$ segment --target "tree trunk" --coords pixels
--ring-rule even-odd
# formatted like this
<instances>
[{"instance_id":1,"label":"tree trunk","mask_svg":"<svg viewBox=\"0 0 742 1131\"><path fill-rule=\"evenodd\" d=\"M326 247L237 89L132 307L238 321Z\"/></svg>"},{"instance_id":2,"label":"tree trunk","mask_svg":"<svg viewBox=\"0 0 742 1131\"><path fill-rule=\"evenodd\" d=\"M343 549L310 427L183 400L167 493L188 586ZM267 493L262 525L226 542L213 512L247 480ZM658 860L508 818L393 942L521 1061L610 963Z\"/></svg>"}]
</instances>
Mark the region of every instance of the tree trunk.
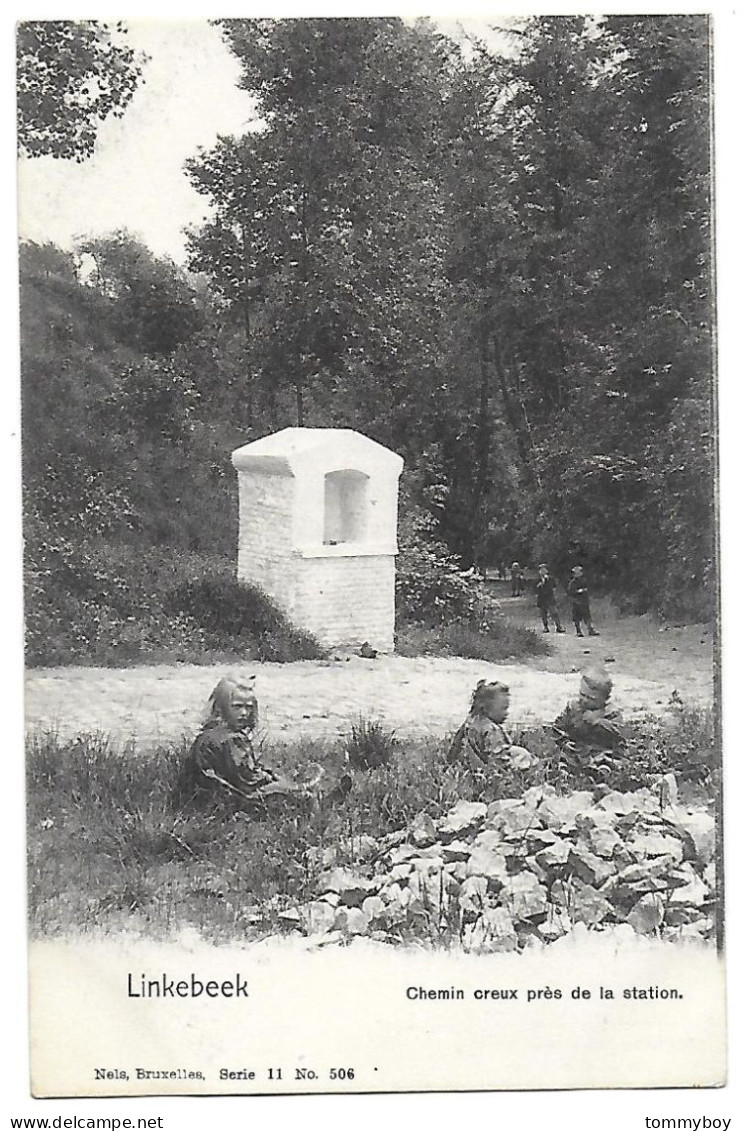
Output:
<instances>
[{"instance_id":1,"label":"tree trunk","mask_svg":"<svg viewBox=\"0 0 742 1131\"><path fill-rule=\"evenodd\" d=\"M485 325L480 328L479 343L479 355L480 367L476 475L474 487L474 500L473 515L475 526L473 542L476 565L481 568L484 564L482 560L484 541L488 527L489 470L490 463L491 425L490 400L491 394L491 366L489 332Z\"/></svg>"},{"instance_id":2,"label":"tree trunk","mask_svg":"<svg viewBox=\"0 0 742 1131\"><path fill-rule=\"evenodd\" d=\"M514 436L523 471L527 479L533 484L541 485L532 456L533 443L526 409L522 396L515 395L509 386L503 361L500 341L496 335L492 335L493 352L506 419Z\"/></svg>"},{"instance_id":3,"label":"tree trunk","mask_svg":"<svg viewBox=\"0 0 742 1131\"><path fill-rule=\"evenodd\" d=\"M244 289L242 306L243 322L243 328L245 343L246 412L246 420L248 429L252 431L254 424L254 378L251 369L251 353L250 349L251 333L249 286L250 282L247 237L245 225L243 223L240 228L243 259L243 285Z\"/></svg>"}]
</instances>

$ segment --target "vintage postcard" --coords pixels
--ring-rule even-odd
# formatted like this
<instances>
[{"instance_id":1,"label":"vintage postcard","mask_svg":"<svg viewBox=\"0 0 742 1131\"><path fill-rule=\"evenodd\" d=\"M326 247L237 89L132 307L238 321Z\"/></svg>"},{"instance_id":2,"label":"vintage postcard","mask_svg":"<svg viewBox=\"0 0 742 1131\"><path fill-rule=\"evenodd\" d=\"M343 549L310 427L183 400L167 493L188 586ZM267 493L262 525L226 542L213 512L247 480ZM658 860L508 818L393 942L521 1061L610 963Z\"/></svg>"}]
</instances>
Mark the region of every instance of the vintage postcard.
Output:
<instances>
[{"instance_id":1,"label":"vintage postcard","mask_svg":"<svg viewBox=\"0 0 742 1131\"><path fill-rule=\"evenodd\" d=\"M172 21L23 20L17 27L26 742L31 1094L40 1098L722 1087L727 1079L722 795L712 65L715 26L707 14L450 17L254 18Z\"/></svg>"}]
</instances>

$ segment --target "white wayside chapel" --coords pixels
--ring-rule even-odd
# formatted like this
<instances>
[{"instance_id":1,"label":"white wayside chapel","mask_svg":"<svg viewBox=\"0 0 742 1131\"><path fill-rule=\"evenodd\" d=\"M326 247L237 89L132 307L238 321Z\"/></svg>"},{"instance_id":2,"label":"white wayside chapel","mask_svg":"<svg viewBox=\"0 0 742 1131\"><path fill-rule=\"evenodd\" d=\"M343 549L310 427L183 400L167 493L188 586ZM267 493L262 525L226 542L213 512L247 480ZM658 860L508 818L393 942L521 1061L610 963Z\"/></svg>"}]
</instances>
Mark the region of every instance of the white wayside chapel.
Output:
<instances>
[{"instance_id":1,"label":"white wayside chapel","mask_svg":"<svg viewBox=\"0 0 742 1131\"><path fill-rule=\"evenodd\" d=\"M236 449L231 456L239 478L239 519L238 580L258 586L269 594L298 627L311 631L324 646L355 646L367 641L376 650L390 652L394 647L394 585L397 538L398 483L404 462L400 456L360 433L347 429L317 428L288 428Z\"/></svg>"}]
</instances>

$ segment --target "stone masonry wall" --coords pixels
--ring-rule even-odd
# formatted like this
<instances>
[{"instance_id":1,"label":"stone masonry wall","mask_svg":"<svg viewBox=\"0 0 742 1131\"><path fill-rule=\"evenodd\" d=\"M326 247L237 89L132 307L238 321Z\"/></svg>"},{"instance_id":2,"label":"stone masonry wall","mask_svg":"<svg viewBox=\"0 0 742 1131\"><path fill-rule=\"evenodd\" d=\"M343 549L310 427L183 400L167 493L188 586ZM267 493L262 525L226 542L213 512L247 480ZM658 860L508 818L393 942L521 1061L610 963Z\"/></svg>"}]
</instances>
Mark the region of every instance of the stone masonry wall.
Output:
<instances>
[{"instance_id":1,"label":"stone masonry wall","mask_svg":"<svg viewBox=\"0 0 742 1131\"><path fill-rule=\"evenodd\" d=\"M294 481L292 477L267 475L255 476L239 473L239 521L238 576L240 581L256 585L272 596L290 616L293 612L295 584L292 539L292 512L294 492Z\"/></svg>"},{"instance_id":2,"label":"stone masonry wall","mask_svg":"<svg viewBox=\"0 0 742 1131\"><path fill-rule=\"evenodd\" d=\"M315 634L324 646L343 645L359 645L366 641L379 651L392 651L394 646L394 583L395 569L394 556L332 557L302 558L296 579L295 620Z\"/></svg>"}]
</instances>

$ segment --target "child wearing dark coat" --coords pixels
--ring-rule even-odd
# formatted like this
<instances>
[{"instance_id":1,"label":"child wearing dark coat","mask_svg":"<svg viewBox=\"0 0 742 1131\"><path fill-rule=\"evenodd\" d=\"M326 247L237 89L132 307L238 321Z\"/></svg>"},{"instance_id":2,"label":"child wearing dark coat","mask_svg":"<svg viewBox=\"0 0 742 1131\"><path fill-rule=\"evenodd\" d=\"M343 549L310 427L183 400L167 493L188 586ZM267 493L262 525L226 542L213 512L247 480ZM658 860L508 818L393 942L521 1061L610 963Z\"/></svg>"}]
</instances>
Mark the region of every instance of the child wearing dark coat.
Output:
<instances>
[{"instance_id":1,"label":"child wearing dark coat","mask_svg":"<svg viewBox=\"0 0 742 1131\"><path fill-rule=\"evenodd\" d=\"M587 581L584 575L583 567L577 564L572 568L570 580L567 587L567 593L572 603L572 616L577 636L583 636L581 625L584 623L588 630L588 635L593 636L600 635L594 628L592 621Z\"/></svg>"},{"instance_id":2,"label":"child wearing dark coat","mask_svg":"<svg viewBox=\"0 0 742 1131\"><path fill-rule=\"evenodd\" d=\"M547 564L543 563L539 565L539 579L536 584L536 603L541 615L544 632L549 633L549 614L554 621L557 633L564 633L565 631L562 625L555 595L556 582L550 575Z\"/></svg>"},{"instance_id":3,"label":"child wearing dark coat","mask_svg":"<svg viewBox=\"0 0 742 1131\"><path fill-rule=\"evenodd\" d=\"M580 684L578 698L569 702L551 726L559 743L568 742L585 749L615 750L625 746L625 739L621 725L621 718L618 712L609 706L613 683L607 672L597 669L583 672Z\"/></svg>"},{"instance_id":4,"label":"child wearing dark coat","mask_svg":"<svg viewBox=\"0 0 742 1131\"><path fill-rule=\"evenodd\" d=\"M186 790L193 795L215 794L230 798L244 808L261 810L266 807L266 799L272 796L306 798L310 795L304 788L278 774L260 761L253 748L253 739L258 719L258 705L252 686L239 678L228 676L220 680L210 697L210 715L191 747L186 761L184 775Z\"/></svg>"}]
</instances>

